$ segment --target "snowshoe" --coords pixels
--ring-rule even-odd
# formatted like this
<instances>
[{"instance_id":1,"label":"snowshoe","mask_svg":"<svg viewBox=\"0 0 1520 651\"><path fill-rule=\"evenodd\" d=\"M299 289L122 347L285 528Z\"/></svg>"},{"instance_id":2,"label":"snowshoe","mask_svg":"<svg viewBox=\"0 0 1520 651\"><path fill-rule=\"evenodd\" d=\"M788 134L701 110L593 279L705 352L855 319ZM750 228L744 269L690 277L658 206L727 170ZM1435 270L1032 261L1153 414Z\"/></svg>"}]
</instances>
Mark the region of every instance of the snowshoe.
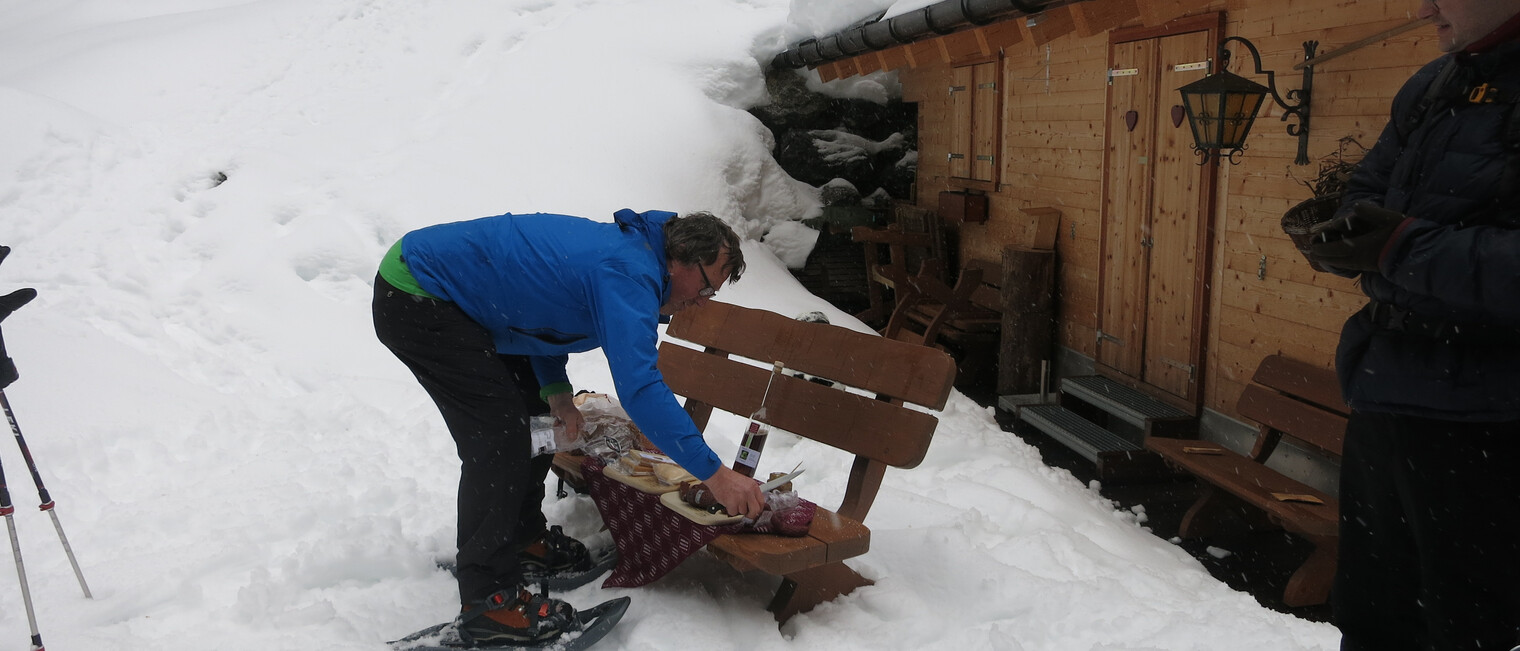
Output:
<instances>
[{"instance_id":1,"label":"snowshoe","mask_svg":"<svg viewBox=\"0 0 1520 651\"><path fill-rule=\"evenodd\" d=\"M553 591L564 591L576 589L590 582L616 566L619 556L614 545L609 545L590 551L580 542L564 534L559 526L555 525L548 530L540 540L536 541L520 554L524 583L543 585ZM436 565L457 576L457 565L449 561L439 561Z\"/></svg>"},{"instance_id":2,"label":"snowshoe","mask_svg":"<svg viewBox=\"0 0 1520 651\"><path fill-rule=\"evenodd\" d=\"M392 651L514 651L528 649L552 649L556 651L580 651L590 647L607 635L622 617L632 600L626 596L604 602L592 608L576 612L563 627L560 633L534 640L513 641L497 640L482 642L466 639L468 634L461 634L460 624L463 618L429 627L390 643Z\"/></svg>"},{"instance_id":3,"label":"snowshoe","mask_svg":"<svg viewBox=\"0 0 1520 651\"><path fill-rule=\"evenodd\" d=\"M519 553L525 582L545 585L550 590L571 590L586 584L615 566L618 558L616 548L610 545L592 553L579 541L564 534L560 526L554 525L547 530L541 538Z\"/></svg>"}]
</instances>

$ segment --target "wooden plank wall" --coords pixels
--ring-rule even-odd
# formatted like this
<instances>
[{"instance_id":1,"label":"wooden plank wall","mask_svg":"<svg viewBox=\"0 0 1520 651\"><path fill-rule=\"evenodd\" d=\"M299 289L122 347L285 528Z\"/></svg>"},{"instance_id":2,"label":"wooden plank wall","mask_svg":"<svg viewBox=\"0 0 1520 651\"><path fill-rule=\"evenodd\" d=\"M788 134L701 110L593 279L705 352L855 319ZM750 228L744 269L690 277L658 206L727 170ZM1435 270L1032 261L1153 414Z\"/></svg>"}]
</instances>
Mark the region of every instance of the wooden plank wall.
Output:
<instances>
[{"instance_id":1,"label":"wooden plank wall","mask_svg":"<svg viewBox=\"0 0 1520 651\"><path fill-rule=\"evenodd\" d=\"M1312 271L1277 225L1283 211L1311 194L1299 181L1311 178L1323 158L1347 135L1370 147L1386 120L1389 100L1406 78L1436 55L1433 28L1423 27L1331 61L1316 71L1309 166L1292 165L1298 140L1286 133L1279 107L1270 106L1259 116L1240 165L1224 165L1219 176L1204 394L1204 406L1232 415L1239 394L1261 358L1276 353L1330 368L1341 322L1366 300L1351 280ZM961 257L998 260L1004 244L1019 244L1027 223L1018 208L1048 206L1062 210L1058 241L1059 344L1091 357L1094 353L1105 126L1107 32L1068 28L1056 37L1024 29L1023 39L1003 47L1003 130L997 190L991 193L991 217L985 224L961 225ZM1319 39L1321 53L1408 22L1419 5L1412 0L1239 0L1149 2L1145 0L1093 0L1096 10L1107 4L1139 5L1140 11L1123 26L1152 25L1160 11L1226 11L1226 36L1245 36L1261 50L1264 68L1277 71L1280 91L1299 87L1301 75L1290 68L1302 58L1302 41ZM943 58L922 57L899 71L906 100L919 102L918 204L933 209L940 191L953 188L946 159L951 113L947 91L952 65ZM1251 73L1248 52L1234 43L1234 72L1266 82ZM1266 276L1257 278L1265 255Z\"/></svg>"},{"instance_id":2,"label":"wooden plank wall","mask_svg":"<svg viewBox=\"0 0 1520 651\"><path fill-rule=\"evenodd\" d=\"M1222 167L1217 197L1217 233L1205 406L1233 415L1236 400L1262 357L1276 353L1331 369L1342 322L1367 301L1353 280L1314 272L1279 228L1285 210L1312 194L1298 181L1311 179L1323 158L1336 150L1341 137L1351 137L1370 148L1387 121L1390 101L1406 79L1425 63L1440 55L1434 44L1434 28L1422 27L1315 67L1308 166L1293 165L1298 139L1287 134L1279 107L1271 105L1258 118L1240 164ZM1302 76L1291 67L1302 60L1304 40L1319 40L1321 53L1409 22L1419 5L1415 0L1278 0L1270 2L1231 0L1226 8L1226 34L1248 37L1262 53L1263 68L1278 71L1278 89L1299 88ZM1250 76L1249 52L1234 48L1234 71ZM1265 278L1258 278L1265 255Z\"/></svg>"}]
</instances>

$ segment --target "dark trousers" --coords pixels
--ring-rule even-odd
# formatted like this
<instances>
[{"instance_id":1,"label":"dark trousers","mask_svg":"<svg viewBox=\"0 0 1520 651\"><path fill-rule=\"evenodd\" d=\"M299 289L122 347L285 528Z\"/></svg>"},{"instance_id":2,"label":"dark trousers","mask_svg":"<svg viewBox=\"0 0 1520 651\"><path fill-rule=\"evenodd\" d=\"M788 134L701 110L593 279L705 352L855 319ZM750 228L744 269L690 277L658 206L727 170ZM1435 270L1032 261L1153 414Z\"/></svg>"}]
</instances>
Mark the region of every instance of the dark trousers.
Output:
<instances>
[{"instance_id":1,"label":"dark trousers","mask_svg":"<svg viewBox=\"0 0 1520 651\"><path fill-rule=\"evenodd\" d=\"M1341 473L1339 562L1332 598L1336 622L1343 635L1342 650L1509 650L1520 642L1520 477L1520 423L1460 423L1372 413L1353 413L1347 427Z\"/></svg>"},{"instance_id":2,"label":"dark trousers","mask_svg":"<svg viewBox=\"0 0 1520 651\"><path fill-rule=\"evenodd\" d=\"M546 479L552 460L548 455L532 457L528 422L531 415L548 411L538 394L540 387L526 357L496 354L492 336L454 304L404 293L377 276L372 309L377 336L411 371L436 404L456 444L461 467L457 504L457 579L462 603L478 600L498 590L515 587L523 580L516 553L543 532L546 524L542 509Z\"/></svg>"}]
</instances>

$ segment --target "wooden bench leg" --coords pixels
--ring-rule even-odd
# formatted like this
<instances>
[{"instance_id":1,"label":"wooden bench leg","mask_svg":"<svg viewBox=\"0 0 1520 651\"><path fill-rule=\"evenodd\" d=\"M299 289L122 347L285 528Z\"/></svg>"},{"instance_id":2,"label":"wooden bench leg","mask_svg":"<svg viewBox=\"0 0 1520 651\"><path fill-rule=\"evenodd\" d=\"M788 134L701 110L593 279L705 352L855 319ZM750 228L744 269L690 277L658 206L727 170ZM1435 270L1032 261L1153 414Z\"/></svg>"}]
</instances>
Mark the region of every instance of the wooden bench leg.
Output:
<instances>
[{"instance_id":1,"label":"wooden bench leg","mask_svg":"<svg viewBox=\"0 0 1520 651\"><path fill-rule=\"evenodd\" d=\"M1178 536L1184 538L1193 538L1213 535L1225 532L1224 523L1228 513L1233 513L1244 521L1247 529L1277 529L1260 510L1253 508L1216 486L1207 485L1202 494L1184 515L1179 527Z\"/></svg>"},{"instance_id":2,"label":"wooden bench leg","mask_svg":"<svg viewBox=\"0 0 1520 651\"><path fill-rule=\"evenodd\" d=\"M815 606L851 592L856 588L874 584L841 562L835 562L783 576L783 581L769 607L778 623L784 623L794 615L811 610Z\"/></svg>"},{"instance_id":3,"label":"wooden bench leg","mask_svg":"<svg viewBox=\"0 0 1520 651\"><path fill-rule=\"evenodd\" d=\"M1314 536L1309 538L1315 545L1315 549L1309 557L1288 580L1284 595L1284 603L1291 607L1314 605L1325 603L1332 585L1337 565L1337 539L1333 537Z\"/></svg>"}]
</instances>

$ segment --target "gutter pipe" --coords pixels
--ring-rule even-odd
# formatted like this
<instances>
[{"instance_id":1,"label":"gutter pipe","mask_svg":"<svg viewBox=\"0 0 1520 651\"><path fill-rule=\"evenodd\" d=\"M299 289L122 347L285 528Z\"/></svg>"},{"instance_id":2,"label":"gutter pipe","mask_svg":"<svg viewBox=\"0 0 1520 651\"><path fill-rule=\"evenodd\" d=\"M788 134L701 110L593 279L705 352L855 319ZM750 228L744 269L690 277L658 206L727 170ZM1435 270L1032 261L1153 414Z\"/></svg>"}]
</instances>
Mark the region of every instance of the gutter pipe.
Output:
<instances>
[{"instance_id":1,"label":"gutter pipe","mask_svg":"<svg viewBox=\"0 0 1520 651\"><path fill-rule=\"evenodd\" d=\"M883 50L920 40L950 34L966 26L982 26L1006 19L1036 14L1046 10L1079 2L1084 0L947 0L885 20L878 20L821 38L802 41L776 56L770 65L778 69L793 69L809 67L853 57L864 53Z\"/></svg>"}]
</instances>

